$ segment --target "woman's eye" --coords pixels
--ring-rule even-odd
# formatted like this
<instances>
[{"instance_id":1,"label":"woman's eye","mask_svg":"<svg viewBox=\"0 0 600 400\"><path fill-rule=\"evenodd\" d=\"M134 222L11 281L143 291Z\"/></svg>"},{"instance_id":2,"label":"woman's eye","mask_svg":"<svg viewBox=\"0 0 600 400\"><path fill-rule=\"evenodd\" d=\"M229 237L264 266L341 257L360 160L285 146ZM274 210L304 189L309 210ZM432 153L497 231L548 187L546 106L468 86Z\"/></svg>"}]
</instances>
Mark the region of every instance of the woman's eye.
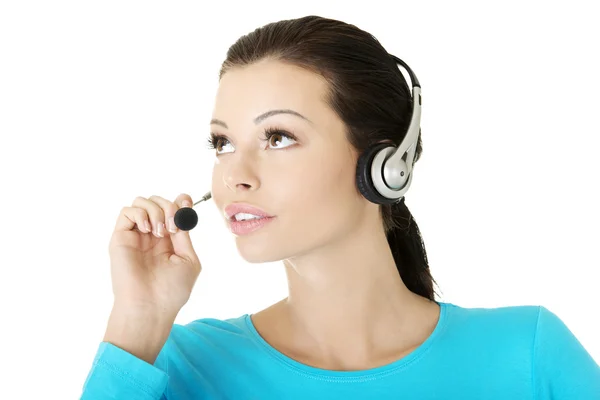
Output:
<instances>
[{"instance_id":1,"label":"woman's eye","mask_svg":"<svg viewBox=\"0 0 600 400\"><path fill-rule=\"evenodd\" d=\"M230 144L227 138L221 135L216 135L218 134L211 133L207 139L206 148L216 150L217 155L218 154L222 154L221 150L224 146L226 144Z\"/></svg>"},{"instance_id":2,"label":"woman's eye","mask_svg":"<svg viewBox=\"0 0 600 400\"><path fill-rule=\"evenodd\" d=\"M296 140L292 135L280 130L271 130L266 132L267 142L271 145L277 146L279 144L287 142L291 144L294 144ZM284 148L290 146L288 145L277 147L275 148Z\"/></svg>"},{"instance_id":3,"label":"woman's eye","mask_svg":"<svg viewBox=\"0 0 600 400\"><path fill-rule=\"evenodd\" d=\"M227 153L227 151L223 151L222 149L227 146L233 147L232 146L227 139L221 138L219 142L218 140L216 147L217 151L217 154L220 154Z\"/></svg>"}]
</instances>

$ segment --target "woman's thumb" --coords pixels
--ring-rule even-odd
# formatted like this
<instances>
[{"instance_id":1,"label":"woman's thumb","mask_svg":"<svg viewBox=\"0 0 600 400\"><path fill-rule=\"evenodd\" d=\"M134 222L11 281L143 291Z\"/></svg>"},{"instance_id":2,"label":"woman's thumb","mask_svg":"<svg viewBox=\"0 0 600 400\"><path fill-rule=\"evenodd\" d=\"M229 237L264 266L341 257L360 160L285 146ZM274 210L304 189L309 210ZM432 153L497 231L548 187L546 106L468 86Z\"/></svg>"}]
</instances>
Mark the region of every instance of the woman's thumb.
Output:
<instances>
[{"instance_id":1,"label":"woman's thumb","mask_svg":"<svg viewBox=\"0 0 600 400\"><path fill-rule=\"evenodd\" d=\"M198 260L198 257L194 249L189 232L184 230L178 229L176 233L171 233L170 235L174 251L176 255L189 261L194 262Z\"/></svg>"}]
</instances>

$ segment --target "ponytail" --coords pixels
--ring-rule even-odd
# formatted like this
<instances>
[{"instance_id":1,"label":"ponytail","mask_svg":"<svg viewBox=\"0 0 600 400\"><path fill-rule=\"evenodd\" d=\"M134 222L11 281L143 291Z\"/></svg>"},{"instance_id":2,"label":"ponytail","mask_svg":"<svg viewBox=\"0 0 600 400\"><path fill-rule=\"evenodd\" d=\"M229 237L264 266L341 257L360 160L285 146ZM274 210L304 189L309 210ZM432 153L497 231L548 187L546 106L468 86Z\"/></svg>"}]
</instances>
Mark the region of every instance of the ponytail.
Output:
<instances>
[{"instance_id":1,"label":"ponytail","mask_svg":"<svg viewBox=\"0 0 600 400\"><path fill-rule=\"evenodd\" d=\"M433 287L434 280L430 271L425 248L420 231L417 224L405 203L405 198L403 198L400 203L389 205L382 205L381 210L387 239L396 265L400 274L402 280L409 290L414 293L434 301L435 293Z\"/></svg>"}]
</instances>

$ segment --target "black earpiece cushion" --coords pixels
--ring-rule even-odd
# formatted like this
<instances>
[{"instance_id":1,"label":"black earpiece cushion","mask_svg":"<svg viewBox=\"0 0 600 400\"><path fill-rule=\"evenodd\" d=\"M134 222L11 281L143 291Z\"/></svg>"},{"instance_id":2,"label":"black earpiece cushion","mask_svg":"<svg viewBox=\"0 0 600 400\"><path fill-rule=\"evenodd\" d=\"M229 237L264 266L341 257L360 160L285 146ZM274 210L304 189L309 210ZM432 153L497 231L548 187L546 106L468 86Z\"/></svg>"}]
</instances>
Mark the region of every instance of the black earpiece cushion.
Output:
<instances>
[{"instance_id":1,"label":"black earpiece cushion","mask_svg":"<svg viewBox=\"0 0 600 400\"><path fill-rule=\"evenodd\" d=\"M396 147L389 143L378 143L367 148L358 159L356 171L356 180L357 186L362 195L368 200L376 204L392 204L398 202L399 199L390 199L385 197L378 192L374 186L371 175L371 164L378 152L388 147Z\"/></svg>"}]
</instances>

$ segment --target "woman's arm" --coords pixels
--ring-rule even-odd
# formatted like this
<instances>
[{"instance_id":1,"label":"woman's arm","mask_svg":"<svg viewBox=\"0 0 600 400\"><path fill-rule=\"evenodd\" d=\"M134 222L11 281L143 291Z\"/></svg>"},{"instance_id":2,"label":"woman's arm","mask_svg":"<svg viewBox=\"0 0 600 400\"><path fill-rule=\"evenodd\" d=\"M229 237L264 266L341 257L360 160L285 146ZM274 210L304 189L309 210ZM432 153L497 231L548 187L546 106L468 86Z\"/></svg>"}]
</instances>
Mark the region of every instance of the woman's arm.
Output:
<instances>
[{"instance_id":1,"label":"woman's arm","mask_svg":"<svg viewBox=\"0 0 600 400\"><path fill-rule=\"evenodd\" d=\"M171 319L163 321L157 318L156 313L151 315L124 310L113 309L109 321L104 339L100 344L91 369L84 384L81 399L86 400L122 399L139 400L166 400L165 390L168 382L167 365L166 358L160 358L160 353L170 333L173 323Z\"/></svg>"}]
</instances>

